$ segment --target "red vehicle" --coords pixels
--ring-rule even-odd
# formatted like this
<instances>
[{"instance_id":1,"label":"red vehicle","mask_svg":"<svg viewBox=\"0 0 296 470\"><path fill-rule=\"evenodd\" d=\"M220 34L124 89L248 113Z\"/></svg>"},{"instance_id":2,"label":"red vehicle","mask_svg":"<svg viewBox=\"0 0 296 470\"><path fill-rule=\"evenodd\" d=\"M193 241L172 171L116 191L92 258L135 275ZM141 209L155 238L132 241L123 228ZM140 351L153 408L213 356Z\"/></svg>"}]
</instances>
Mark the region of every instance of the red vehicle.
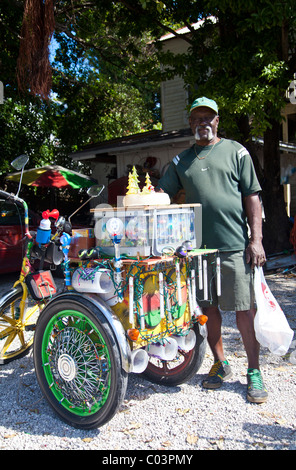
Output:
<instances>
[{"instance_id":1,"label":"red vehicle","mask_svg":"<svg viewBox=\"0 0 296 470\"><path fill-rule=\"evenodd\" d=\"M0 199L0 274L18 271L20 270L25 248L25 240L24 209L21 204L7 200L2 197ZM29 222L30 230L36 230L40 223L41 217L29 210Z\"/></svg>"}]
</instances>

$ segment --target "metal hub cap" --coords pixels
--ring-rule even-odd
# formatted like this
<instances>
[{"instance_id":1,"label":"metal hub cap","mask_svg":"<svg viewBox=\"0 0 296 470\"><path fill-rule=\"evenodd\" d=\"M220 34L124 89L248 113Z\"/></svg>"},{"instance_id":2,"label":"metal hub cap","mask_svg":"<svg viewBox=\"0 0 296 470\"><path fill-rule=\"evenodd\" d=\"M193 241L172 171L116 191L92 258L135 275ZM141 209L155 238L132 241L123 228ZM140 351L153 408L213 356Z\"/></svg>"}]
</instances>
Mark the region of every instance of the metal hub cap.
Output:
<instances>
[{"instance_id":1,"label":"metal hub cap","mask_svg":"<svg viewBox=\"0 0 296 470\"><path fill-rule=\"evenodd\" d=\"M59 357L58 362L58 370L61 377L66 381L70 381L74 379L76 375L77 370L76 368L76 364L74 360L70 355L66 354L63 354Z\"/></svg>"},{"instance_id":2,"label":"metal hub cap","mask_svg":"<svg viewBox=\"0 0 296 470\"><path fill-rule=\"evenodd\" d=\"M111 386L111 362L110 353L104 339L96 325L84 314L75 310L60 310L48 323L44 333L42 345L42 358L44 370L50 391L62 406L70 412L82 416L88 416L97 412L106 402L109 397Z\"/></svg>"}]
</instances>

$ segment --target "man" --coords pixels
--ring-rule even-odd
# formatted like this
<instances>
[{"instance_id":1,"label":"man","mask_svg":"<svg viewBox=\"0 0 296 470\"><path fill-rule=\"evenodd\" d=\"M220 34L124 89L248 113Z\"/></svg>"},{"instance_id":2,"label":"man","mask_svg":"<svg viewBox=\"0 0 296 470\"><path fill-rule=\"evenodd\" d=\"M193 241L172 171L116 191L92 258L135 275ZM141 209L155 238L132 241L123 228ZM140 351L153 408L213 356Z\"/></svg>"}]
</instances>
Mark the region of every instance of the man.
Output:
<instances>
[{"instance_id":1,"label":"man","mask_svg":"<svg viewBox=\"0 0 296 470\"><path fill-rule=\"evenodd\" d=\"M233 374L224 354L221 329L222 320L220 310L236 311L237 325L242 337L248 360L247 378L248 382L247 400L256 403L266 402L268 395L264 385L259 367L259 345L254 334L254 318L256 311L254 307L253 267L264 265L266 260L262 242L262 212L258 193L261 189L256 176L250 155L244 147L237 142L217 137L219 120L218 107L215 101L203 97L195 100L190 110L189 122L196 141L194 145L174 158L165 174L159 182L158 189L168 193L172 198L181 188L185 189L187 203L201 203L203 212L202 229L202 246L218 249L221 257L222 293L218 300L216 292L212 292L211 302L200 302L204 312L208 317L208 341L214 357L214 364L202 385L207 388L218 388ZM250 229L249 237L247 221Z\"/></svg>"}]
</instances>

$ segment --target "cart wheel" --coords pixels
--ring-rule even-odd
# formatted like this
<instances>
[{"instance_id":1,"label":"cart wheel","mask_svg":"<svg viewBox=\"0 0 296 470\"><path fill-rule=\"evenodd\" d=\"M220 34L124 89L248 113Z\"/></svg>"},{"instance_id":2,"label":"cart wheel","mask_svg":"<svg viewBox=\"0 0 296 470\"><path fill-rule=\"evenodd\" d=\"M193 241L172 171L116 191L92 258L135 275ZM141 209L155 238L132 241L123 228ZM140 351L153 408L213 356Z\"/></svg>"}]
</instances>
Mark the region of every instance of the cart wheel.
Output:
<instances>
[{"instance_id":1,"label":"cart wheel","mask_svg":"<svg viewBox=\"0 0 296 470\"><path fill-rule=\"evenodd\" d=\"M114 416L124 397L127 384L127 375L121 367L120 353L112 331L101 312L92 305L90 309L86 302L83 303L64 297L51 302L44 310L37 323L34 344L34 357L37 380L44 395L52 407L61 418L72 426L82 429L91 429L99 427L107 422Z\"/></svg>"},{"instance_id":2,"label":"cart wheel","mask_svg":"<svg viewBox=\"0 0 296 470\"><path fill-rule=\"evenodd\" d=\"M29 353L30 349L32 348L34 336L34 326L39 315L40 310L37 305L27 298L24 305L23 314L22 313L21 304L23 293L21 286L14 288L5 295L5 299L0 308L0 365L5 364L22 357Z\"/></svg>"},{"instance_id":3,"label":"cart wheel","mask_svg":"<svg viewBox=\"0 0 296 470\"><path fill-rule=\"evenodd\" d=\"M194 376L201 366L204 358L207 343L205 335L201 334L199 325L195 323L193 330L196 335L196 343L194 348L187 352L183 351L179 349L177 356L173 361L166 361L150 356L147 368L142 375L151 382L169 386L175 386L185 382Z\"/></svg>"}]
</instances>

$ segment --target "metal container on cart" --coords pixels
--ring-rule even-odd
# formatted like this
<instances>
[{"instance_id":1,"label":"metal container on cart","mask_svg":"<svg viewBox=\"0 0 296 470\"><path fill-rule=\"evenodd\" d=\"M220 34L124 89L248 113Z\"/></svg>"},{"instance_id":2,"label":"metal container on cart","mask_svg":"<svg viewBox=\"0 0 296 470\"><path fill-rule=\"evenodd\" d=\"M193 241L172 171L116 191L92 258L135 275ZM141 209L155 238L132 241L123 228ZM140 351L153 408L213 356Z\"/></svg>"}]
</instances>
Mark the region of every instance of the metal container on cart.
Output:
<instances>
[{"instance_id":1,"label":"metal container on cart","mask_svg":"<svg viewBox=\"0 0 296 470\"><path fill-rule=\"evenodd\" d=\"M151 255L158 256L172 252L186 240L190 242L193 248L199 248L201 244L201 231L202 225L201 204L183 204L181 205L151 206L142 206L129 208L119 207L96 208L93 211L95 222L95 232L96 242L103 252L109 254L113 254L113 244L106 228L106 224L109 219L114 217L118 218L123 222L124 230L120 245L120 251L121 255L146 257Z\"/></svg>"}]
</instances>

